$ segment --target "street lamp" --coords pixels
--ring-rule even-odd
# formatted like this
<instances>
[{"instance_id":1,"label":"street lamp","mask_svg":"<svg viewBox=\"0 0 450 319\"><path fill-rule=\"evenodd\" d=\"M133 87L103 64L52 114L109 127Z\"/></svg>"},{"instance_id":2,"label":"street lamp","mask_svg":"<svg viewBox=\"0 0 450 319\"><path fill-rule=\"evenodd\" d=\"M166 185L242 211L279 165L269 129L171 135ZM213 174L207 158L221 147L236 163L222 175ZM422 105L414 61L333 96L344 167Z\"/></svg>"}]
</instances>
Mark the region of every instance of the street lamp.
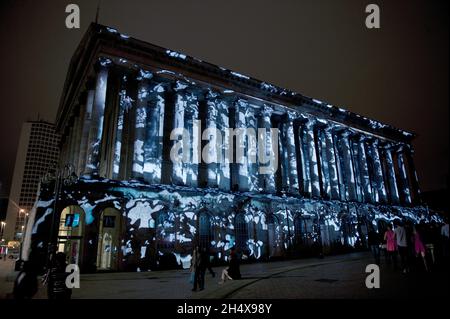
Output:
<instances>
[{"instance_id":1,"label":"street lamp","mask_svg":"<svg viewBox=\"0 0 450 319\"><path fill-rule=\"evenodd\" d=\"M48 242L47 253L47 268L50 264L50 260L53 249L52 240L53 242L56 215L58 199L61 192L64 186L69 186L75 183L78 178L75 172L75 168L73 164L68 163L63 166L59 166L55 163L41 179L41 183L46 184L53 182L55 183L54 188L54 201L52 219Z\"/></svg>"},{"instance_id":2,"label":"street lamp","mask_svg":"<svg viewBox=\"0 0 450 319\"><path fill-rule=\"evenodd\" d=\"M0 224L1 228L0 226L1 234L1 241L5 240L3 238L4 230L6 226L6 222L2 221Z\"/></svg>"}]
</instances>

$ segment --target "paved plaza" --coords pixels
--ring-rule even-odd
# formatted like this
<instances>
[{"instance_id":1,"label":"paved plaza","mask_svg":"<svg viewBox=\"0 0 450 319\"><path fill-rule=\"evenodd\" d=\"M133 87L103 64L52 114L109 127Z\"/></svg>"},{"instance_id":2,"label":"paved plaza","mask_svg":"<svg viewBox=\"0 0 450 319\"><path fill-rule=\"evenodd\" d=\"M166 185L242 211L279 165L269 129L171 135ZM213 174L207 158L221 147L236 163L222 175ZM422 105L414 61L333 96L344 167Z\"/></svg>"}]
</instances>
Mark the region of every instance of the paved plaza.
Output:
<instances>
[{"instance_id":1,"label":"paved plaza","mask_svg":"<svg viewBox=\"0 0 450 319\"><path fill-rule=\"evenodd\" d=\"M355 253L329 257L321 259L316 258L241 265L242 279L219 284L221 268L214 268L216 278L207 273L204 291L191 292L189 270L179 270L127 273L102 273L81 275L81 288L73 290L73 299L103 299L107 298L122 299L195 299L212 298L216 299L231 298L243 299L252 298L284 299L311 298L333 299L348 298L356 299L379 298L419 298L448 297L448 291L445 290L449 282L448 272L438 268L429 273L418 270L405 274L395 271L382 263L381 268L380 289L368 289L365 284L366 275L365 270L367 264L373 263L370 253ZM12 288L14 279L17 273L13 271L13 262L8 261L0 263L0 298L8 298ZM46 298L45 286L41 288L35 298Z\"/></svg>"}]
</instances>

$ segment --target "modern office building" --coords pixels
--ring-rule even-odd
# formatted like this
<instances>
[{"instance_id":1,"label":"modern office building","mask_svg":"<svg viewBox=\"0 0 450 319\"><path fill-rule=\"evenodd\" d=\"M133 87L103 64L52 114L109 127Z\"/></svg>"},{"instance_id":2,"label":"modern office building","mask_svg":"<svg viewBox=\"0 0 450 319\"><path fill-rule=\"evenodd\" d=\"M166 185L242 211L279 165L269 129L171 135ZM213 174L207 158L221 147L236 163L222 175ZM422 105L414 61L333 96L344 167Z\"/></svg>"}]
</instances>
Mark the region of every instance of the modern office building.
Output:
<instances>
[{"instance_id":1,"label":"modern office building","mask_svg":"<svg viewBox=\"0 0 450 319\"><path fill-rule=\"evenodd\" d=\"M194 245L208 248L217 260L227 260L232 247L239 249L248 259L262 260L305 255L312 251L326 252L342 248L365 246L369 228L381 231L396 218L414 222L434 218L420 204L420 190L414 167L412 143L413 134L331 105L180 53L137 40L108 27L92 24L74 54L68 72L56 121L56 130L62 135L60 166L70 163L78 178L61 184L56 203L53 182L44 185L32 217L30 252L44 264L49 241L56 244L56 249L67 253L71 262L78 263L83 271L108 270L142 270L162 268L172 263L188 268Z\"/></svg>"},{"instance_id":2,"label":"modern office building","mask_svg":"<svg viewBox=\"0 0 450 319\"><path fill-rule=\"evenodd\" d=\"M47 170L51 163L57 163L59 154L59 135L55 133L55 125L42 121L28 121L23 124L20 136L13 176L9 197L4 235L6 241L16 240L20 241L23 237L23 233L26 227L26 220L36 200L40 180L42 176Z\"/></svg>"}]
</instances>

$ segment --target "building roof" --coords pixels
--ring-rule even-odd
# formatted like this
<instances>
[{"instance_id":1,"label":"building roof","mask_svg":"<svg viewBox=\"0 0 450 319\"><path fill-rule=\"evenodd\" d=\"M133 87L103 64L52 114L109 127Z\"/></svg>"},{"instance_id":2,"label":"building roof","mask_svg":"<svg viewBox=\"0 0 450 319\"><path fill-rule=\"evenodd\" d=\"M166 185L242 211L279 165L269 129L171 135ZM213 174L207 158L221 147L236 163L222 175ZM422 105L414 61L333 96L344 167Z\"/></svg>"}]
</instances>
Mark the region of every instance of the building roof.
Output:
<instances>
[{"instance_id":1,"label":"building roof","mask_svg":"<svg viewBox=\"0 0 450 319\"><path fill-rule=\"evenodd\" d=\"M59 132L65 127L74 106L77 102L75 100L82 89L90 69L94 64L99 56L116 57L118 63L128 64L136 68L141 68L145 70L164 70L169 75L180 76L219 87L226 91L258 99L262 101L295 109L312 114L317 117L347 125L357 129L389 139L410 143L416 134L399 129L387 124L371 119L330 104L251 77L201 60L176 51L171 50L130 37L110 27L92 23L80 43L71 60L64 87L56 120L56 127Z\"/></svg>"}]
</instances>

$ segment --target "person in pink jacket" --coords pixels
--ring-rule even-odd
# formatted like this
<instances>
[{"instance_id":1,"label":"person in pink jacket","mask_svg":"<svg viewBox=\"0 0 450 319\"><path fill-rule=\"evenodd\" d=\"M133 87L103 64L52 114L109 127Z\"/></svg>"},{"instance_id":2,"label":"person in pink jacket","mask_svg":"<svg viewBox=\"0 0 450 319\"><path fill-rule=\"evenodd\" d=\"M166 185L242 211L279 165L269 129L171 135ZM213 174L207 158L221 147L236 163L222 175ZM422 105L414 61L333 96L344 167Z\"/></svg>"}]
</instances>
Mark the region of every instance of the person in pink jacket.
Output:
<instances>
[{"instance_id":1,"label":"person in pink jacket","mask_svg":"<svg viewBox=\"0 0 450 319\"><path fill-rule=\"evenodd\" d=\"M387 258L389 265L392 260L394 267L394 269L397 269L397 263L396 256L397 248L396 237L395 233L392 229L392 225L388 225L386 231L384 235L384 239L386 242L386 250L388 258L388 260Z\"/></svg>"},{"instance_id":2,"label":"person in pink jacket","mask_svg":"<svg viewBox=\"0 0 450 319\"><path fill-rule=\"evenodd\" d=\"M425 246L422 241L419 230L418 229L417 230L418 226L415 226L413 229L413 240L415 252L417 257L421 256L422 259L424 264L425 270L428 271L428 268L426 260L426 251Z\"/></svg>"}]
</instances>

